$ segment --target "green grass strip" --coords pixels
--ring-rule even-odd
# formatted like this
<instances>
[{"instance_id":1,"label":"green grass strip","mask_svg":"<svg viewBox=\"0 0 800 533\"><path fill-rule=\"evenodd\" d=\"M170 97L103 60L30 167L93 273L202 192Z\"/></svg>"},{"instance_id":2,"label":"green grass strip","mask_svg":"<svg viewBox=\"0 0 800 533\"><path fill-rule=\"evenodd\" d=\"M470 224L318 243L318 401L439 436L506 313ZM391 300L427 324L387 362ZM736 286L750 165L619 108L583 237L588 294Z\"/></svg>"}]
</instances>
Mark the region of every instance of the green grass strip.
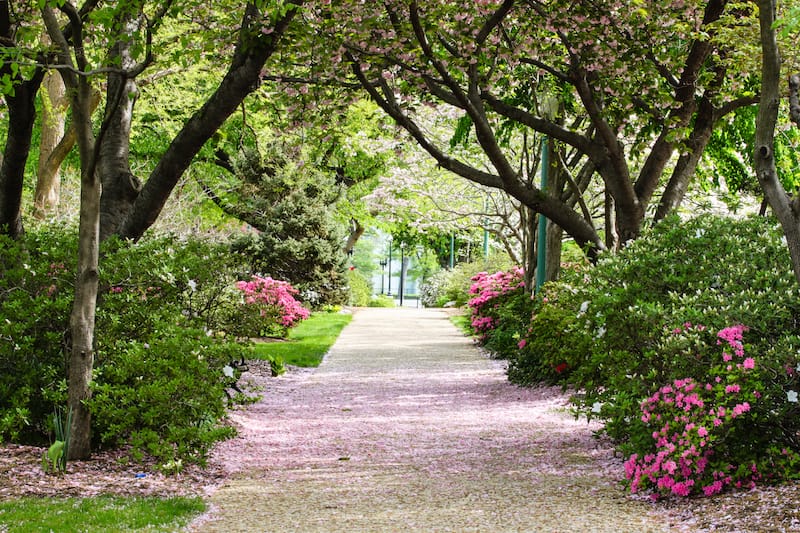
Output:
<instances>
[{"instance_id":1,"label":"green grass strip","mask_svg":"<svg viewBox=\"0 0 800 533\"><path fill-rule=\"evenodd\" d=\"M202 499L181 497L165 499L150 497L144 498L103 496L87 498L38 498L30 497L0 502L0 531L11 533L83 532L129 532L133 531L166 532L176 531L205 510L206 506Z\"/></svg>"},{"instance_id":2,"label":"green grass strip","mask_svg":"<svg viewBox=\"0 0 800 533\"><path fill-rule=\"evenodd\" d=\"M307 319L291 330L287 339L274 342L257 343L254 347L253 357L268 360L281 360L286 364L301 367L314 367L318 366L345 326L351 321L353 315L349 314L323 312L314 313Z\"/></svg>"},{"instance_id":3,"label":"green grass strip","mask_svg":"<svg viewBox=\"0 0 800 533\"><path fill-rule=\"evenodd\" d=\"M466 314L458 314L456 315L451 315L449 318L451 322L463 332L466 334L471 334L470 324L471 320L470 316Z\"/></svg>"}]
</instances>

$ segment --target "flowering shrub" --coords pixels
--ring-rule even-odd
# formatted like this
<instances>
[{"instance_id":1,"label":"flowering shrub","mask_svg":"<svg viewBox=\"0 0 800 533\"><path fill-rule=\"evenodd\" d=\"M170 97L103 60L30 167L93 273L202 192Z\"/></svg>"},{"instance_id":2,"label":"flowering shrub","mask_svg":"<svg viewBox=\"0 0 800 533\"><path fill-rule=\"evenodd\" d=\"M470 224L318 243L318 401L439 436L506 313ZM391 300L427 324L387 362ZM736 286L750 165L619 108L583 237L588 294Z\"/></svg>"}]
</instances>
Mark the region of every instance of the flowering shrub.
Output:
<instances>
[{"instance_id":1,"label":"flowering shrub","mask_svg":"<svg viewBox=\"0 0 800 533\"><path fill-rule=\"evenodd\" d=\"M532 302L531 321L524 330L516 352L512 353L509 359L508 375L510 380L518 384L531 385L543 383L563 383L568 379L573 367L568 361L574 361L573 353L588 352L594 339L591 333L576 327L576 315L569 302L574 296L568 285L557 283L547 283L542 289L536 299Z\"/></svg>"},{"instance_id":2,"label":"flowering shrub","mask_svg":"<svg viewBox=\"0 0 800 533\"><path fill-rule=\"evenodd\" d=\"M754 486L763 476L759 468L759 461L763 461L763 451L754 447L751 433L755 429L752 419L758 413L754 407L764 395L764 388L755 358L745 356L743 341L744 326L732 326L719 331L717 343L723 347L721 358L708 374L714 378L705 383L699 382L692 378L678 379L661 387L641 404L641 420L651 432L653 451L644 455L634 453L626 462L625 471L632 493L644 489L653 489L655 494L685 496L702 493L707 496L721 492L727 486Z\"/></svg>"},{"instance_id":3,"label":"flowering shrub","mask_svg":"<svg viewBox=\"0 0 800 533\"><path fill-rule=\"evenodd\" d=\"M285 336L289 329L310 316L309 309L304 308L294 297L298 292L290 283L271 278L254 275L250 281L238 281L235 285L237 289L243 293L247 319L240 323L236 334L253 337L260 336Z\"/></svg>"},{"instance_id":4,"label":"flowering shrub","mask_svg":"<svg viewBox=\"0 0 800 533\"><path fill-rule=\"evenodd\" d=\"M419 289L421 302L426 307L441 307L445 306L464 307L472 296L469 291L474 282L472 278L480 272L495 272L499 270L509 270L512 266L507 260L499 255L487 260L460 263L449 269L443 269L425 278Z\"/></svg>"},{"instance_id":5,"label":"flowering shrub","mask_svg":"<svg viewBox=\"0 0 800 533\"><path fill-rule=\"evenodd\" d=\"M92 414L93 446L131 445L131 455L138 457L144 452L164 460L203 461L212 444L233 434L231 426L220 423L230 402L225 395L224 368L233 360L249 355L249 348L219 333L220 318L232 302L226 295L234 280L232 273L242 269L226 245L174 237L150 236L134 244L112 238L104 241L95 337L95 359L92 397L86 403ZM66 365L69 343L69 316L74 288L76 230L50 225L29 230L19 242L0 236L0 316L15 318L0 323L0 389L10 393L0 395L0 440L45 445L49 439L49 419L55 407L66 405ZM236 404L246 399L233 397Z\"/></svg>"},{"instance_id":6,"label":"flowering shrub","mask_svg":"<svg viewBox=\"0 0 800 533\"><path fill-rule=\"evenodd\" d=\"M520 349L524 344L521 333L527 327L530 317L531 300L524 290L524 273L521 268L515 267L507 271L499 271L493 274L481 272L472 277L472 285L469 292L472 297L468 302L470 310L470 327L473 334L477 337L479 342L492 352L494 356L506 358Z\"/></svg>"},{"instance_id":7,"label":"flowering shrub","mask_svg":"<svg viewBox=\"0 0 800 533\"><path fill-rule=\"evenodd\" d=\"M798 288L781 232L772 219L757 217L736 220L717 216L703 216L688 220L667 218L616 254L603 255L595 267L581 270L564 269L559 282L546 284L533 303L531 323L519 329L526 344L509 360L509 379L525 384L556 380L574 390L573 401L577 414L602 422L602 432L614 441L624 458L637 457L628 462L631 485L639 472L636 490L654 489L659 494L693 493L702 494L752 482L773 482L800 476L800 364L800 338L796 326L800 311ZM691 477L664 478L663 465L673 459L680 475L682 453L692 469L702 464L705 478L694 470ZM744 356L737 355L736 336L720 338L715 333L734 334L731 324L746 324L750 327ZM681 426L674 425L676 395L690 396L696 391L705 407L682 404ZM667 444L660 448L653 434L664 430L653 419L672 415ZM659 395L659 402L649 405L650 418L643 422L642 402L667 385L674 389L679 391ZM696 424L687 437L682 436L690 422ZM674 457L666 457L670 444L675 444ZM709 433L703 438L696 433L701 426ZM679 484L673 493L670 479ZM708 420L712 406L717 416ZM505 328L502 318L495 328ZM714 452L704 458L706 448ZM656 412L674 408L673 413Z\"/></svg>"}]
</instances>

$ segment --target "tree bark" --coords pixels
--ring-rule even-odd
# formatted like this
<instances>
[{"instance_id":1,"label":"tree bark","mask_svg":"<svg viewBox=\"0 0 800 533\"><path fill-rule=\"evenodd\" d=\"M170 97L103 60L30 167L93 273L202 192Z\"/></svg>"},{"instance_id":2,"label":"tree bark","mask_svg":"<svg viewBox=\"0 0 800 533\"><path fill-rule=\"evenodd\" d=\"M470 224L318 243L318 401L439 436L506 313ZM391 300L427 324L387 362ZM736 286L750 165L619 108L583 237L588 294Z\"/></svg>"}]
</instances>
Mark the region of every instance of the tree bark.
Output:
<instances>
[{"instance_id":1,"label":"tree bark","mask_svg":"<svg viewBox=\"0 0 800 533\"><path fill-rule=\"evenodd\" d=\"M95 136L92 128L91 113L92 89L87 78L75 73L86 71L88 66L83 51L83 38L81 21L75 8L66 2L62 8L70 19L75 56L73 61L67 40L59 26L52 8L44 7L42 12L49 36L57 46L60 64L67 68L59 70L70 97L70 104L81 161L81 191L79 225L78 266L74 298L70 319L72 344L68 367L68 406L72 412L68 459L87 459L91 453L91 414L84 402L91 397L91 382L94 358L94 335L99 272L99 223L101 185L96 170Z\"/></svg>"},{"instance_id":2,"label":"tree bark","mask_svg":"<svg viewBox=\"0 0 800 533\"><path fill-rule=\"evenodd\" d=\"M31 146L31 140L35 116L35 98L45 72L38 66L29 80L21 80L12 68L12 62L3 62L0 66L0 75L11 77L15 82L14 94L5 95L8 112L8 127L0 171L0 231L14 238L20 237L24 231L21 213L22 194L25 168ZM1 2L0 7L0 47L8 49L16 48L9 10L9 2ZM14 57L13 51L8 57Z\"/></svg>"},{"instance_id":3,"label":"tree bark","mask_svg":"<svg viewBox=\"0 0 800 533\"><path fill-rule=\"evenodd\" d=\"M364 233L366 229L358 220L352 218L350 231L346 242L344 248L344 252L347 254L352 253L356 244L360 238Z\"/></svg>"},{"instance_id":4,"label":"tree bark","mask_svg":"<svg viewBox=\"0 0 800 533\"><path fill-rule=\"evenodd\" d=\"M64 135L65 127L66 107L69 105L65 95L65 88L60 75L52 70L46 74L43 83L44 92L42 96L43 103L41 115L39 153L37 180L34 196L34 214L36 218L42 219L58 205L60 197L60 165L63 159L58 161L55 165L51 163L51 157Z\"/></svg>"},{"instance_id":5,"label":"tree bark","mask_svg":"<svg viewBox=\"0 0 800 533\"><path fill-rule=\"evenodd\" d=\"M2 163L0 167L0 230L14 238L20 237L24 232L21 210L25 168L30 151L32 134L36 111L35 104L35 96L42 78L42 72L38 71L33 78L16 86L14 95L6 95L9 123Z\"/></svg>"},{"instance_id":6,"label":"tree bark","mask_svg":"<svg viewBox=\"0 0 800 533\"><path fill-rule=\"evenodd\" d=\"M790 254L795 277L800 283L800 202L797 198L790 200L778 177L774 157L774 135L781 95L780 90L781 63L774 26L776 5L774 0L758 0L760 27L760 37L762 49L762 74L761 97L757 118L755 138L756 142L755 164L757 178L772 209L782 227Z\"/></svg>"},{"instance_id":7,"label":"tree bark","mask_svg":"<svg viewBox=\"0 0 800 533\"><path fill-rule=\"evenodd\" d=\"M111 73L108 75L105 119L108 127L99 149L100 154L98 172L102 187L100 207L100 239L104 240L116 232L117 228L129 213L135 200L142 188L141 182L131 171L129 157L131 124L135 102L138 92L136 80L123 73ZM130 50L134 45L133 39L123 39L116 42L111 48L109 55L111 64L118 64L124 72L130 72L136 64ZM139 24L138 13L126 10L123 14L125 18L119 21L120 26L125 28L124 35L133 35L138 29Z\"/></svg>"},{"instance_id":8,"label":"tree bark","mask_svg":"<svg viewBox=\"0 0 800 533\"><path fill-rule=\"evenodd\" d=\"M654 217L654 222L660 221L678 208L686 194L690 182L704 151L712 136L715 120L713 105L709 100L704 98L699 106L694 127L687 142L687 151L680 156L662 195Z\"/></svg>"},{"instance_id":9,"label":"tree bark","mask_svg":"<svg viewBox=\"0 0 800 533\"><path fill-rule=\"evenodd\" d=\"M304 0L290 0L292 7L276 21L270 33L262 32L262 15L253 2L246 6L239 38L230 67L214 94L187 122L168 148L131 206L129 214L118 224L117 233L122 237L137 240L156 221L172 191L196 154L247 96L258 87L263 65L275 51L282 36Z\"/></svg>"}]
</instances>

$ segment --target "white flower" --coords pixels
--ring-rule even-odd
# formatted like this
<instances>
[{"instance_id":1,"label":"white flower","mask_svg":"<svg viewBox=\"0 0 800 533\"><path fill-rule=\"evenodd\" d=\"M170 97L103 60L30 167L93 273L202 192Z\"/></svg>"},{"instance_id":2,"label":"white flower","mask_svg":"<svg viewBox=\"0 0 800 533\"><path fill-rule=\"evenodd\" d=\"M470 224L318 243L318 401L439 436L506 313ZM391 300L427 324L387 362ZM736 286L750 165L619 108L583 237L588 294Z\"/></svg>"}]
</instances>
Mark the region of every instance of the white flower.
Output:
<instances>
[{"instance_id":1,"label":"white flower","mask_svg":"<svg viewBox=\"0 0 800 533\"><path fill-rule=\"evenodd\" d=\"M599 339L603 337L604 336L606 332L606 328L603 326L601 326L598 330L597 334L595 337L595 339Z\"/></svg>"},{"instance_id":2,"label":"white flower","mask_svg":"<svg viewBox=\"0 0 800 533\"><path fill-rule=\"evenodd\" d=\"M602 403L598 402L594 402L593 406L592 404L591 412L594 413L601 413Z\"/></svg>"},{"instance_id":3,"label":"white flower","mask_svg":"<svg viewBox=\"0 0 800 533\"><path fill-rule=\"evenodd\" d=\"M578 317L582 316L588 309L588 307L590 303L589 301L584 301L581 305L579 309Z\"/></svg>"},{"instance_id":4,"label":"white flower","mask_svg":"<svg viewBox=\"0 0 800 533\"><path fill-rule=\"evenodd\" d=\"M197 288L197 284L195 280L190 279L187 283L192 292L194 292L196 289Z\"/></svg>"},{"instance_id":5,"label":"white flower","mask_svg":"<svg viewBox=\"0 0 800 533\"><path fill-rule=\"evenodd\" d=\"M789 390L788 392L787 390L787 401L791 403L797 403L798 401L798 392L797 392L793 390Z\"/></svg>"},{"instance_id":6,"label":"white flower","mask_svg":"<svg viewBox=\"0 0 800 533\"><path fill-rule=\"evenodd\" d=\"M231 366L227 365L223 368L223 373L226 377L231 378L235 377L234 376L234 370Z\"/></svg>"},{"instance_id":7,"label":"white flower","mask_svg":"<svg viewBox=\"0 0 800 533\"><path fill-rule=\"evenodd\" d=\"M799 362L796 368L796 371L799 372L800 372L800 364Z\"/></svg>"},{"instance_id":8,"label":"white flower","mask_svg":"<svg viewBox=\"0 0 800 533\"><path fill-rule=\"evenodd\" d=\"M696 230L695 238L699 238L698 239L704 236L705 232L704 228L700 228Z\"/></svg>"}]
</instances>

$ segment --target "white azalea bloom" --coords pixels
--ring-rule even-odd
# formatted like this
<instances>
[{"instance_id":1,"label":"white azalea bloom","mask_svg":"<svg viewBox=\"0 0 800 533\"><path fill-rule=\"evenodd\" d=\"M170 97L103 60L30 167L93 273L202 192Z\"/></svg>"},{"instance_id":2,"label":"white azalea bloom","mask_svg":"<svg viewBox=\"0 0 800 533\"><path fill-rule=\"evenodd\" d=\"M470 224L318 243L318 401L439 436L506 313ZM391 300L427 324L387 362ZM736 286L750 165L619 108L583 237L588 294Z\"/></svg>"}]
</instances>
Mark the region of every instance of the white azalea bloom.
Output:
<instances>
[{"instance_id":1,"label":"white azalea bloom","mask_svg":"<svg viewBox=\"0 0 800 533\"><path fill-rule=\"evenodd\" d=\"M791 403L797 403L798 401L798 392L793 390L789 390L788 392L787 390L787 401Z\"/></svg>"},{"instance_id":2,"label":"white azalea bloom","mask_svg":"<svg viewBox=\"0 0 800 533\"><path fill-rule=\"evenodd\" d=\"M227 365L223 368L223 373L226 377L231 378L235 377L234 376L234 370L231 366Z\"/></svg>"}]
</instances>

